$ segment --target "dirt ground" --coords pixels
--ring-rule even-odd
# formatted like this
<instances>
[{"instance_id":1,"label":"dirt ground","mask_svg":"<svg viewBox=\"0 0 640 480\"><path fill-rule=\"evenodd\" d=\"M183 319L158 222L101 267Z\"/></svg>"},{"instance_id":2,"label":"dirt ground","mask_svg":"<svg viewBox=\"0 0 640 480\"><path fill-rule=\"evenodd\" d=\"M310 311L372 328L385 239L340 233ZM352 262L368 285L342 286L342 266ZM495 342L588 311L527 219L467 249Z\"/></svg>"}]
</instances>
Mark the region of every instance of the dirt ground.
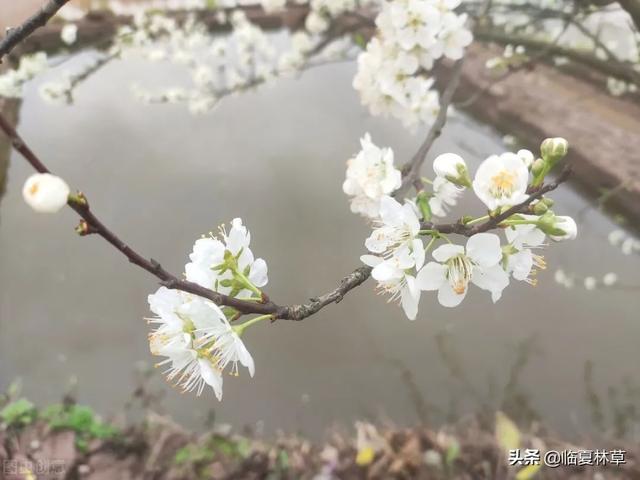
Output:
<instances>
[{"instance_id":1,"label":"dirt ground","mask_svg":"<svg viewBox=\"0 0 640 480\"><path fill-rule=\"evenodd\" d=\"M96 438L89 432L97 431L93 420L85 416L82 420L52 423L51 417L41 413L29 420L26 426L4 424L0 436L0 464L4 466L0 480L65 479L109 480L248 479L298 479L320 480L343 479L507 480L640 479L639 448L637 444L626 445L622 442L600 441L596 444L563 442L542 431L519 432L515 426L496 426L495 430L485 428L475 419L469 419L455 426L437 429L419 426L403 429L361 423L346 431L328 432L326 442L313 442L297 436L281 435L269 439L257 438L250 433L239 435L224 427L213 428L202 434L189 433L167 418L150 413L143 423ZM534 462L538 451L542 458L551 458L549 452L559 452L567 458L581 458L571 466L545 466L509 466L508 446L520 452L532 449ZM598 464L596 451L603 452L604 463Z\"/></svg>"}]
</instances>

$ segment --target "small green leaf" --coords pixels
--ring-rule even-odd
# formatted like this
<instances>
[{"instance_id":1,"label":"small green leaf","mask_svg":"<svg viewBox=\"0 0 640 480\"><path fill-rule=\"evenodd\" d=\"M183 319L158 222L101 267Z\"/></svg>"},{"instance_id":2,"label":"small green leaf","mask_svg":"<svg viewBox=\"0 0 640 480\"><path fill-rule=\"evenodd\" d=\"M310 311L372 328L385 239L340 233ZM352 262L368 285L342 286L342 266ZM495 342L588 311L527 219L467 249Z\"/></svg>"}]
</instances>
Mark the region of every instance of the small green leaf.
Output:
<instances>
[{"instance_id":1,"label":"small green leaf","mask_svg":"<svg viewBox=\"0 0 640 480\"><path fill-rule=\"evenodd\" d=\"M448 467L451 467L460 454L460 446L457 441L453 440L447 450L445 458L445 462Z\"/></svg>"},{"instance_id":2,"label":"small green leaf","mask_svg":"<svg viewBox=\"0 0 640 480\"><path fill-rule=\"evenodd\" d=\"M366 47L366 41L364 37L361 33L357 33L353 35L353 40L356 45L363 49L367 48Z\"/></svg>"},{"instance_id":3,"label":"small green leaf","mask_svg":"<svg viewBox=\"0 0 640 480\"><path fill-rule=\"evenodd\" d=\"M496 412L496 420L495 431L496 439L500 447L505 451L513 450L520 448L521 435L519 430L513 421L502 412Z\"/></svg>"},{"instance_id":4,"label":"small green leaf","mask_svg":"<svg viewBox=\"0 0 640 480\"><path fill-rule=\"evenodd\" d=\"M515 479L518 480L529 480L535 476L542 466L541 464L533 464L523 468L516 474Z\"/></svg>"},{"instance_id":5,"label":"small green leaf","mask_svg":"<svg viewBox=\"0 0 640 480\"><path fill-rule=\"evenodd\" d=\"M280 469L285 471L289 469L290 464L289 463L289 456L287 452L283 450L281 450L279 454L279 465Z\"/></svg>"}]
</instances>

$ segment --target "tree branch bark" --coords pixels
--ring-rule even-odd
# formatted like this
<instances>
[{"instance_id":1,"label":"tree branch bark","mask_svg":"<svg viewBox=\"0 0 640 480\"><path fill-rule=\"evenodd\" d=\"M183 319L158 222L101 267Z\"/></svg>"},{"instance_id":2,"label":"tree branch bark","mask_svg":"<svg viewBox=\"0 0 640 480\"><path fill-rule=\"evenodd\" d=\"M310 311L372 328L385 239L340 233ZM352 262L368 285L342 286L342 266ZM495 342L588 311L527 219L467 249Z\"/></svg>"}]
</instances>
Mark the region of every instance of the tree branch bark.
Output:
<instances>
[{"instance_id":1,"label":"tree branch bark","mask_svg":"<svg viewBox=\"0 0 640 480\"><path fill-rule=\"evenodd\" d=\"M636 72L630 64L620 61L602 60L589 53L565 47L559 45L518 35L512 35L497 31L493 31L484 29L476 29L473 34L477 40L488 42L493 42L502 45L521 45L531 50L545 51L552 56L557 56L566 57L574 61L591 68L605 75L610 76L640 85L640 73Z\"/></svg>"},{"instance_id":2,"label":"tree branch bark","mask_svg":"<svg viewBox=\"0 0 640 480\"><path fill-rule=\"evenodd\" d=\"M45 25L69 0L49 0L42 6L39 11L30 17L23 23L17 27L8 29L5 37L0 42L0 63L2 63L3 58L8 54L20 43L33 33L37 29Z\"/></svg>"}]
</instances>

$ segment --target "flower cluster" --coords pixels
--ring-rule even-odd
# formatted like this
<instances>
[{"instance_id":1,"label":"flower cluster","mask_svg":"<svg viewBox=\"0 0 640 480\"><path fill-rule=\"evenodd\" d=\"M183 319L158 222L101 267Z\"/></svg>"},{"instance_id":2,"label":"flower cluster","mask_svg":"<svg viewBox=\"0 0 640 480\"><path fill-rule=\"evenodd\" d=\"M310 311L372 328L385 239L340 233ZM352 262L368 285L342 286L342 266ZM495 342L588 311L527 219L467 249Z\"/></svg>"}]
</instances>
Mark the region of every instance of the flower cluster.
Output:
<instances>
[{"instance_id":1,"label":"flower cluster","mask_svg":"<svg viewBox=\"0 0 640 480\"><path fill-rule=\"evenodd\" d=\"M46 53L41 52L31 55L25 55L21 57L18 68L10 70L0 76L0 97L11 98L21 98L23 91L23 85L32 79L37 75L48 68L47 57Z\"/></svg>"},{"instance_id":2,"label":"flower cluster","mask_svg":"<svg viewBox=\"0 0 640 480\"><path fill-rule=\"evenodd\" d=\"M366 49L358 58L358 70L352 85L359 93L363 103L373 115L389 115L400 119L404 125L411 128L421 123L432 123L439 110L439 95L433 88L433 79L424 73L432 69L435 61L443 57L455 60L463 56L465 47L472 42L472 34L466 27L466 14L458 15L453 10L460 2L456 0L398 0L391 2L385 2L376 20L378 35L369 42Z\"/></svg>"},{"instance_id":3,"label":"flower cluster","mask_svg":"<svg viewBox=\"0 0 640 480\"><path fill-rule=\"evenodd\" d=\"M571 217L556 215L551 209L553 201L545 196L531 202L528 191L541 185L547 173L568 153L566 140L558 138L544 140L541 146L541 158L536 159L529 150L492 155L482 162L471 180L466 163L459 155L449 153L438 156L433 162L434 180L423 179L424 183L432 183L432 192L420 191L416 199L401 203L388 194L392 183L389 172L394 172L392 150L371 146L370 137L365 137L357 166L353 158L349 162L345 192L354 196L351 209L359 213L364 200L378 206L379 216L373 217L374 229L364 244L370 253L361 257L363 263L372 267L372 276L378 283L378 288L400 302L408 318L415 320L422 291L437 291L438 302L445 307L455 307L463 301L471 284L490 292L493 302L497 302L512 279L536 285L536 271L547 268L544 258L533 251L546 245L546 240L558 241L576 238L577 226ZM465 189L471 189L488 210L489 214L478 218L463 217L459 224L471 231L465 245L457 244L430 222L433 216L446 216L448 206L454 205ZM485 222L515 205L523 205L519 213L507 217L498 225L504 232L504 242L497 233L469 229L474 225ZM426 248L422 238L429 239ZM372 207L366 214L376 212ZM433 261L426 260L429 253ZM373 195L365 195L365 189Z\"/></svg>"},{"instance_id":4,"label":"flower cluster","mask_svg":"<svg viewBox=\"0 0 640 480\"><path fill-rule=\"evenodd\" d=\"M377 218L380 213L380 202L383 196L389 195L401 186L401 172L394 165L393 151L388 148L378 148L372 141L368 132L361 140L361 151L347 162L347 168L346 179L343 185L343 192L353 197L351 201L351 211L369 218Z\"/></svg>"},{"instance_id":5,"label":"flower cluster","mask_svg":"<svg viewBox=\"0 0 640 480\"><path fill-rule=\"evenodd\" d=\"M215 18L220 24L231 24L232 32L224 37L209 34L205 26L192 17L180 25L174 19L155 13L151 14L141 13L135 17L134 27L128 33L132 39L131 44L141 51L146 59L157 62L170 62L188 68L193 83L190 87L177 86L169 87L160 92L152 92L136 84L133 89L135 96L144 103L163 103L186 104L192 114L204 114L212 110L222 97L247 90L271 81L278 77L297 72L307 64L310 56L315 55L314 48L318 42L310 33L303 30L290 34L288 45L281 47L269 36L249 20L243 10L235 10L228 14L221 9ZM321 52L329 58L344 55L349 45L339 39L326 47Z\"/></svg>"},{"instance_id":6,"label":"flower cluster","mask_svg":"<svg viewBox=\"0 0 640 480\"><path fill-rule=\"evenodd\" d=\"M218 399L222 398L223 371L228 370L231 375L239 375L239 364L245 366L253 377L255 368L252 357L241 339L242 333L248 326L266 317L257 317L235 327L230 323L239 317L239 313L230 307L221 308L206 299L180 291L161 287L156 293L149 296L150 309L157 316L149 321L156 326L149 337L151 354L166 357L159 365L166 367L167 378L185 391L195 391L199 396L207 384L213 389ZM255 259L250 248L250 234L240 218L232 220L230 231L220 227L220 239L211 235L196 241L188 263L185 268L185 278L201 286L229 296L257 301L262 300L262 293L259 288L267 284L267 265L263 259Z\"/></svg>"},{"instance_id":7,"label":"flower cluster","mask_svg":"<svg viewBox=\"0 0 640 480\"><path fill-rule=\"evenodd\" d=\"M221 401L222 395L223 379L222 372L230 365L230 374L237 375L239 369L238 364L245 366L253 377L255 368L253 359L241 340L237 330L232 327L221 309L213 303L181 291L161 287L157 292L149 296L148 300L151 311L157 316L148 321L156 326L149 336L150 350L153 355L167 357L157 365L166 368L167 379L177 385L184 391L195 391L199 397L207 384L213 389L217 398Z\"/></svg>"}]
</instances>

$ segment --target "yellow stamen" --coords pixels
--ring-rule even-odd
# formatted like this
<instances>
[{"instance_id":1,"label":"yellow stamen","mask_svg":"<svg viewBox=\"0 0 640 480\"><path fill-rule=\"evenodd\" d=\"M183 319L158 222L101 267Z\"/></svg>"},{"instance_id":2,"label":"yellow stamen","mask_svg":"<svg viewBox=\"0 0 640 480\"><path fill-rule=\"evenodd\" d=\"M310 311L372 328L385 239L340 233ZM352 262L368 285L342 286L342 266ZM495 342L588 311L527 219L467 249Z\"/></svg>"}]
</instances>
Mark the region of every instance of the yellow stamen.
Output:
<instances>
[{"instance_id":1,"label":"yellow stamen","mask_svg":"<svg viewBox=\"0 0 640 480\"><path fill-rule=\"evenodd\" d=\"M516 174L507 170L502 170L491 178L491 182L490 191L494 197L498 198L511 195L515 189L516 179Z\"/></svg>"}]
</instances>

